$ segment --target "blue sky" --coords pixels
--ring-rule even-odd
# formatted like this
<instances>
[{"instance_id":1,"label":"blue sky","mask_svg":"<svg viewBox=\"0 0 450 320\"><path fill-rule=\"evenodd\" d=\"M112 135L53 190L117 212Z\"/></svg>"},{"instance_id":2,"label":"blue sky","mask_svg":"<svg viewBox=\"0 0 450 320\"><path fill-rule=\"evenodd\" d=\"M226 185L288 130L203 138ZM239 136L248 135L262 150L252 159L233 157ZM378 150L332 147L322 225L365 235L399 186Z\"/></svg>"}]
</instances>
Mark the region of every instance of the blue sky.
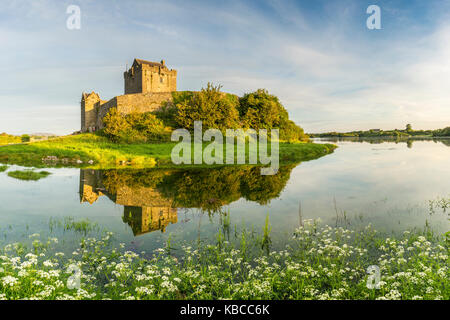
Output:
<instances>
[{"instance_id":1,"label":"blue sky","mask_svg":"<svg viewBox=\"0 0 450 320\"><path fill-rule=\"evenodd\" d=\"M104 1L96 0L34 1L1 1L0 9L0 132L18 133L47 132L63 134L79 130L80 124L79 100L83 91L96 91L106 100L123 93L123 72L135 57L156 61L164 58L169 67L178 69L178 90L198 90L210 81L223 85L223 90L240 95L263 87L278 96L294 121L310 132L380 128L402 128L409 122L416 128L437 128L450 125L450 1L378 1L374 0L308 1L173 1L169 0L145 1ZM366 9L371 3L381 7L381 30L369 30L366 26ZM81 30L68 30L66 9L71 3L81 8Z\"/></svg>"}]
</instances>

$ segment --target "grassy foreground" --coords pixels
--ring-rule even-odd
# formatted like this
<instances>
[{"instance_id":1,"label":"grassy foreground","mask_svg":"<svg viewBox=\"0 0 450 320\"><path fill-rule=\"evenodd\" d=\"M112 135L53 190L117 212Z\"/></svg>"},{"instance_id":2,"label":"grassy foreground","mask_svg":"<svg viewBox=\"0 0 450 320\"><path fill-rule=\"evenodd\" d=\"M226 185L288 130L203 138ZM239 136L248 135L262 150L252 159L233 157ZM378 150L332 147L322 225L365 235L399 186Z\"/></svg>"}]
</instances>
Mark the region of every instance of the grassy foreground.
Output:
<instances>
[{"instance_id":1,"label":"grassy foreground","mask_svg":"<svg viewBox=\"0 0 450 320\"><path fill-rule=\"evenodd\" d=\"M262 237L254 236L252 232L244 231L235 238L239 241L225 241L224 235L219 231L215 244L198 243L192 246L187 245L177 246L177 257L172 255L174 244L168 243L166 248L157 250L151 257L111 246L112 234L107 232L99 239L89 237L82 240L79 248L69 255L51 250L59 239L38 240L32 235L32 244L19 243L9 244L0 249L0 299L396 299L450 299L450 282L448 262L448 236L435 236L428 232L406 232L398 238L384 236L369 228L356 232L337 227L321 226L310 222L296 230L291 241L285 250L275 251L268 249L270 242L266 231ZM373 283L368 274L368 266L379 266L380 276L377 289L366 284Z\"/></svg>"},{"instance_id":2,"label":"grassy foreground","mask_svg":"<svg viewBox=\"0 0 450 320\"><path fill-rule=\"evenodd\" d=\"M157 166L162 167L169 167L174 166L171 161L171 152L176 142L144 144L124 144L112 143L105 137L93 134L83 134L72 136L68 136L47 141L0 147L0 163L39 167L50 166L72 166L98 168L114 168L119 166L128 165L144 168ZM333 152L336 146L331 144L297 143L280 143L280 164L297 163L303 161L312 160Z\"/></svg>"}]
</instances>

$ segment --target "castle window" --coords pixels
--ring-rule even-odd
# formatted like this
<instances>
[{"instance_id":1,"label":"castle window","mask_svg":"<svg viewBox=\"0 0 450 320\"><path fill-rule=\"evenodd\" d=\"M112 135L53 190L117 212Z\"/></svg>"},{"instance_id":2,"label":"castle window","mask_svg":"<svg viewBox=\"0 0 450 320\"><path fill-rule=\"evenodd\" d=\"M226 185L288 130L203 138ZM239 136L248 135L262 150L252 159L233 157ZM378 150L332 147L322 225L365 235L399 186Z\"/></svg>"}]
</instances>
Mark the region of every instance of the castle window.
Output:
<instances>
[{"instance_id":1,"label":"castle window","mask_svg":"<svg viewBox=\"0 0 450 320\"><path fill-rule=\"evenodd\" d=\"M163 83L163 77L160 77L160 83Z\"/></svg>"}]
</instances>

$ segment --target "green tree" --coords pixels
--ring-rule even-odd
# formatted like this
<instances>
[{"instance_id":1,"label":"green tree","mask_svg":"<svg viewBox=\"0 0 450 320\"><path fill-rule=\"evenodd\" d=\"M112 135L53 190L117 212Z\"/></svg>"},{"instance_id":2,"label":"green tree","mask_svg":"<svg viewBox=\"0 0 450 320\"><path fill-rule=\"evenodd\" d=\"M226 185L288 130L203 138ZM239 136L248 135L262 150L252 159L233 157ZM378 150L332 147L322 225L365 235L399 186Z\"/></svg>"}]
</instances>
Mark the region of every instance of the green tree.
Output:
<instances>
[{"instance_id":1,"label":"green tree","mask_svg":"<svg viewBox=\"0 0 450 320\"><path fill-rule=\"evenodd\" d=\"M139 113L135 112L125 116L126 121L128 122L132 129L131 132L136 132L139 137L139 135L145 137L145 141L150 141L167 140L169 133L169 129L166 130L162 121L153 114L149 112L145 113Z\"/></svg>"},{"instance_id":2,"label":"green tree","mask_svg":"<svg viewBox=\"0 0 450 320\"><path fill-rule=\"evenodd\" d=\"M103 132L107 137L116 142L124 142L128 143L153 141L158 140L167 140L170 132L156 116L150 113L141 113L135 112L125 115L119 113L116 108L112 108L104 118L103 120L105 125Z\"/></svg>"},{"instance_id":3,"label":"green tree","mask_svg":"<svg viewBox=\"0 0 450 320\"><path fill-rule=\"evenodd\" d=\"M296 141L307 141L309 140L309 136L305 134L303 128L302 128L297 125L291 120L288 120L281 124L280 131L280 140L289 141L291 142Z\"/></svg>"},{"instance_id":4,"label":"green tree","mask_svg":"<svg viewBox=\"0 0 450 320\"><path fill-rule=\"evenodd\" d=\"M242 98L239 99L239 105L238 109L242 125L247 128L251 128L256 130L263 129L279 128L280 126L288 120L288 113L282 105L277 97L268 93L268 91L264 89L258 89L257 91L245 94Z\"/></svg>"},{"instance_id":5,"label":"green tree","mask_svg":"<svg viewBox=\"0 0 450 320\"><path fill-rule=\"evenodd\" d=\"M412 127L411 124L407 124L406 126L406 130L407 132L411 132L412 131Z\"/></svg>"},{"instance_id":6,"label":"green tree","mask_svg":"<svg viewBox=\"0 0 450 320\"><path fill-rule=\"evenodd\" d=\"M123 115L120 114L117 110L117 108L113 108L109 110L109 111L103 119L104 127L103 131L105 135L113 141L117 142L120 141L122 136L131 129L131 127Z\"/></svg>"},{"instance_id":7,"label":"green tree","mask_svg":"<svg viewBox=\"0 0 450 320\"><path fill-rule=\"evenodd\" d=\"M177 111L175 117L175 121L179 127L193 130L194 126L194 121L202 121L203 130L214 128L224 131L229 128L236 128L239 123L239 114L237 110L238 102L237 97L221 92L221 86L215 86L210 83L208 83L207 87L202 89L200 92L196 92L189 98L177 104Z\"/></svg>"},{"instance_id":8,"label":"green tree","mask_svg":"<svg viewBox=\"0 0 450 320\"><path fill-rule=\"evenodd\" d=\"M241 124L246 128L251 128L256 130L265 129L279 128L280 132L280 139L287 141L307 141L309 138L304 132L302 128L297 125L291 120L289 120L288 113L276 96L269 94L267 90L263 89L258 89L257 91L245 94L242 98L239 99L239 112L241 119Z\"/></svg>"},{"instance_id":9,"label":"green tree","mask_svg":"<svg viewBox=\"0 0 450 320\"><path fill-rule=\"evenodd\" d=\"M450 127L445 127L447 128L435 130L433 133L433 136L436 137L443 137L441 136L449 137L450 135Z\"/></svg>"},{"instance_id":10,"label":"green tree","mask_svg":"<svg viewBox=\"0 0 450 320\"><path fill-rule=\"evenodd\" d=\"M21 141L24 142L28 142L32 139L31 138L28 134L23 134L21 137Z\"/></svg>"}]
</instances>

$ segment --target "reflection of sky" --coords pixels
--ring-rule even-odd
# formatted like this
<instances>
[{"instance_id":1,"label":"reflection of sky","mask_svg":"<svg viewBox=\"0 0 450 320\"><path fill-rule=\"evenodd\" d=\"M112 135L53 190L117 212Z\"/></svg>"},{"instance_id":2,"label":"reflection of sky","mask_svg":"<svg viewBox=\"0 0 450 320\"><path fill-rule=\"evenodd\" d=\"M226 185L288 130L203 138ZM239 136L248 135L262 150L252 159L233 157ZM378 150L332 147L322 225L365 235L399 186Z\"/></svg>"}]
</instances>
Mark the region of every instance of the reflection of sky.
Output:
<instances>
[{"instance_id":1,"label":"reflection of sky","mask_svg":"<svg viewBox=\"0 0 450 320\"><path fill-rule=\"evenodd\" d=\"M324 223L334 225L336 221L334 198L341 219L344 210L351 229L371 223L379 231L399 231L414 227L423 228L427 220L439 231L447 231L449 227L447 216L441 213L430 216L428 212L428 200L450 195L450 168L448 164L450 148L441 143L415 141L410 150L405 143L388 143L378 144L339 142L339 147L333 154L301 164L292 170L290 178L279 199L274 199L266 207L241 199L225 207L230 210L232 231L235 224L260 231L269 213L273 236L287 236L299 223L298 205L301 200L303 219L321 218ZM178 210L178 222L168 226L165 234L155 231L134 238L130 227L122 221L123 206L115 204L105 196L101 197L92 205L86 203L80 204L79 191L79 169L45 169L54 174L37 182L25 182L8 177L5 172L0 174L0 224L3 230L10 224L24 232L16 232L13 237L20 237L25 234L46 230L50 217L87 217L119 235L119 240L130 244L143 246L147 249L159 246L170 235L175 239L186 239L209 238L218 228L218 218L200 214L197 209ZM340 226L346 225L340 219Z\"/></svg>"},{"instance_id":2,"label":"reflection of sky","mask_svg":"<svg viewBox=\"0 0 450 320\"><path fill-rule=\"evenodd\" d=\"M363 143L340 142L337 150L333 154L314 161L304 163L293 170L289 183L281 197L283 200L272 201L273 211L284 212L292 219L298 218L297 210L299 201L302 201L303 218L320 218L328 223L333 223L336 215L333 201L335 197L338 211L346 211L347 217L352 218L362 216L362 222L370 222L382 229L401 229L411 226L423 227L426 220L433 221L445 229L449 227L444 215L432 217L428 216L428 200L450 195L450 168L447 163L450 156L450 148L440 143L415 141L410 150L405 143L386 143L379 145Z\"/></svg>"}]
</instances>

